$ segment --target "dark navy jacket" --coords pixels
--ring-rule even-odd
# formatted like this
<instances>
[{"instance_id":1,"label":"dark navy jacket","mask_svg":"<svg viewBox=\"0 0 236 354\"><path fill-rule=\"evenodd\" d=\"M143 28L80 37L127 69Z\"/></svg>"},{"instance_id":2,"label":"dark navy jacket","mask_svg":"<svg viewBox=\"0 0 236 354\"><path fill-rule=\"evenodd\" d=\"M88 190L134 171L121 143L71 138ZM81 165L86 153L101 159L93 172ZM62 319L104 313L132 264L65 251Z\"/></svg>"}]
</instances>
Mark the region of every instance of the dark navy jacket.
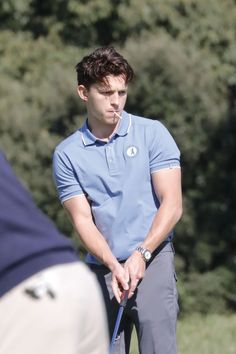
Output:
<instances>
[{"instance_id":1,"label":"dark navy jacket","mask_svg":"<svg viewBox=\"0 0 236 354\"><path fill-rule=\"evenodd\" d=\"M73 262L78 260L70 241L56 229L54 225L35 205L27 191L17 179L10 166L0 151L0 297L9 290L25 279L39 271L51 266L62 263Z\"/></svg>"}]
</instances>

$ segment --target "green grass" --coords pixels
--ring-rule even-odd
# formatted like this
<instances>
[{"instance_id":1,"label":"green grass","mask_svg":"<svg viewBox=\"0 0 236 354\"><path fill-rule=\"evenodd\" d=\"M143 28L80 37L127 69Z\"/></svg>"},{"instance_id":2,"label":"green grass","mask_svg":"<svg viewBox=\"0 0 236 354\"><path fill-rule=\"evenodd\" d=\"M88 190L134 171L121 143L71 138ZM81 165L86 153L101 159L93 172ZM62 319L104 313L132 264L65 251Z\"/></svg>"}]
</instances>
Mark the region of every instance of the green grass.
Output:
<instances>
[{"instance_id":1,"label":"green grass","mask_svg":"<svg viewBox=\"0 0 236 354\"><path fill-rule=\"evenodd\" d=\"M201 316L196 314L197 315L192 315L178 321L178 342L179 354L236 354L236 315L217 315L217 314L205 316ZM129 354L138 354L136 335L134 333L132 340L132 348Z\"/></svg>"}]
</instances>

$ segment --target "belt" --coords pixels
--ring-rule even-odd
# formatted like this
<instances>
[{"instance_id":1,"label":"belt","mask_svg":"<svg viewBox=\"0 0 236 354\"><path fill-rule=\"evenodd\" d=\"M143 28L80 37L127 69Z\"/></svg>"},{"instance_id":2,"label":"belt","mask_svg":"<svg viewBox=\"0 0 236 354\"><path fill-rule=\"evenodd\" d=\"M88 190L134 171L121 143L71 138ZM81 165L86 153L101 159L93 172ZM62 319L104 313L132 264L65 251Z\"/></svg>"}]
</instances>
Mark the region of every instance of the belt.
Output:
<instances>
[{"instance_id":1,"label":"belt","mask_svg":"<svg viewBox=\"0 0 236 354\"><path fill-rule=\"evenodd\" d=\"M157 254L159 254L167 245L171 246L165 251L170 252L175 252L174 249L174 247L172 241L165 241L163 242L152 252L152 256L150 260L146 263L149 263L154 259ZM126 259L122 260L119 260L119 263L125 263L126 261Z\"/></svg>"},{"instance_id":2,"label":"belt","mask_svg":"<svg viewBox=\"0 0 236 354\"><path fill-rule=\"evenodd\" d=\"M168 245L169 245L168 250L167 248L166 252L174 252L174 247L172 241L164 241L152 252L152 256L150 260L147 263L147 265L152 262L152 261L157 255L158 254ZM103 264L99 264L101 265L91 263L89 264L88 264L91 269L100 269L105 268L109 269ZM123 260L118 260L121 264L126 262L127 259L121 259Z\"/></svg>"}]
</instances>

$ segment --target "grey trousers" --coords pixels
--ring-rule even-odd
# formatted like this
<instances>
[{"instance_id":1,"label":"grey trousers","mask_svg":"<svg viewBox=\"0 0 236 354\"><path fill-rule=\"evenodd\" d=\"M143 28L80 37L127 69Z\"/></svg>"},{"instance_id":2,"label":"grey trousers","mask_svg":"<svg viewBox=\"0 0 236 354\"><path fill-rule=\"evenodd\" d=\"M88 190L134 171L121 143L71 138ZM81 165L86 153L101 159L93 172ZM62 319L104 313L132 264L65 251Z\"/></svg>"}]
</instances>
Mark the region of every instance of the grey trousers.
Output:
<instances>
[{"instance_id":1,"label":"grey trousers","mask_svg":"<svg viewBox=\"0 0 236 354\"><path fill-rule=\"evenodd\" d=\"M140 281L133 297L128 300L122 319L115 345L114 353L119 354L128 354L133 326L135 326L137 334L140 354L177 354L176 335L176 328L178 309L178 296L176 286L176 276L174 264L174 253L172 243L167 243L158 250L147 266L145 277ZM117 316L119 305L113 295L111 287L111 272L104 266L96 266L92 265L91 268L95 273L101 286L105 301L109 325L110 337L112 336Z\"/></svg>"}]
</instances>

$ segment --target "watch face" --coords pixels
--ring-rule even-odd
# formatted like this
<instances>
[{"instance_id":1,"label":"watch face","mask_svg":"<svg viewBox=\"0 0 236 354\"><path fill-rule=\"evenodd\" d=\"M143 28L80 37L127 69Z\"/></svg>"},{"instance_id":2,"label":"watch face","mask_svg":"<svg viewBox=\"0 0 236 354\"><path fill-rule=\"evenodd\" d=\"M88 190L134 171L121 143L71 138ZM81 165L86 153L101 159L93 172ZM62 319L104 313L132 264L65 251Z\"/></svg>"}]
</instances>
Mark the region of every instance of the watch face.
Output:
<instances>
[{"instance_id":1,"label":"watch face","mask_svg":"<svg viewBox=\"0 0 236 354\"><path fill-rule=\"evenodd\" d=\"M149 251L145 251L144 256L147 261L150 260L151 256L151 252Z\"/></svg>"}]
</instances>

